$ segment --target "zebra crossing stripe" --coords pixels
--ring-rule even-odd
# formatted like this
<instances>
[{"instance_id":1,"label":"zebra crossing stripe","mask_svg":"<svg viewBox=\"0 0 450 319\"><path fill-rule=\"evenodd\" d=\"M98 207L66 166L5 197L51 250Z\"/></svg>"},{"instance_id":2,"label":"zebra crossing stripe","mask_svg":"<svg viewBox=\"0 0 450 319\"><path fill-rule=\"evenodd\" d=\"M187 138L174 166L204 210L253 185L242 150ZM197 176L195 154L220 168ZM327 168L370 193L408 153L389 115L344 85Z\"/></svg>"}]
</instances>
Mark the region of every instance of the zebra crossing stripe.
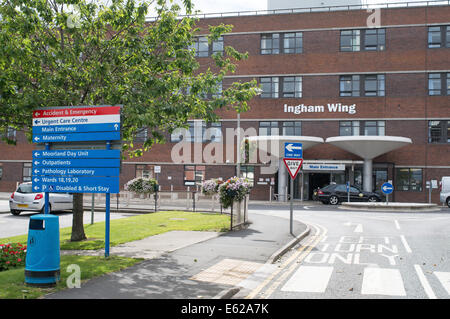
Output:
<instances>
[{"instance_id":1,"label":"zebra crossing stripe","mask_svg":"<svg viewBox=\"0 0 450 319\"><path fill-rule=\"evenodd\" d=\"M374 295L402 296L407 296L404 288L403 282L400 271L397 269L392 269L373 267L368 267L364 269L363 283L362 284L361 294Z\"/></svg>"},{"instance_id":2,"label":"zebra crossing stripe","mask_svg":"<svg viewBox=\"0 0 450 319\"><path fill-rule=\"evenodd\" d=\"M310 292L321 293L325 292L332 274L334 267L306 266L300 266L298 269L285 285L281 289L281 291L306 292Z\"/></svg>"},{"instance_id":3,"label":"zebra crossing stripe","mask_svg":"<svg viewBox=\"0 0 450 319\"><path fill-rule=\"evenodd\" d=\"M450 295L450 272L434 272L435 275L441 283L442 285L449 295Z\"/></svg>"}]
</instances>

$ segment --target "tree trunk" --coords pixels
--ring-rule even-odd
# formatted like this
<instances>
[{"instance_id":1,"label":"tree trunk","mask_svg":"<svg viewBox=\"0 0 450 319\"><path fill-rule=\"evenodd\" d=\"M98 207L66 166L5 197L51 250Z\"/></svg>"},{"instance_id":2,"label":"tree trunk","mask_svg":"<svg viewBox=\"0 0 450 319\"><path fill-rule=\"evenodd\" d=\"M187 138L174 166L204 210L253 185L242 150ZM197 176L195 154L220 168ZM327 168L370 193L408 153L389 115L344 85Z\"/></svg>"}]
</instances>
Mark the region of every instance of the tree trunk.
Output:
<instances>
[{"instance_id":1,"label":"tree trunk","mask_svg":"<svg viewBox=\"0 0 450 319\"><path fill-rule=\"evenodd\" d=\"M71 241L81 241L86 239L85 232L84 233L83 214L83 193L74 193L73 196L73 219L72 228Z\"/></svg>"}]
</instances>

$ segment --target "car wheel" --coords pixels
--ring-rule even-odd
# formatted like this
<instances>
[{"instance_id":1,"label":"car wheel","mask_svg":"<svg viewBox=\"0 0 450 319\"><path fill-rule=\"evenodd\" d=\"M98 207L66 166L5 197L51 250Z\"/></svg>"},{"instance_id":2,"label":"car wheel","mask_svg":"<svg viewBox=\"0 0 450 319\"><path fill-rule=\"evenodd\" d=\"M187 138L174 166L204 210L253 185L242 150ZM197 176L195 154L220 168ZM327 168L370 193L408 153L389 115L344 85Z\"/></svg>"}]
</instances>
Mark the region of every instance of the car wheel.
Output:
<instances>
[{"instance_id":1,"label":"car wheel","mask_svg":"<svg viewBox=\"0 0 450 319\"><path fill-rule=\"evenodd\" d=\"M337 196L333 195L329 198L329 204L333 205L337 205L339 202L339 198Z\"/></svg>"},{"instance_id":2,"label":"car wheel","mask_svg":"<svg viewBox=\"0 0 450 319\"><path fill-rule=\"evenodd\" d=\"M448 198L447 201L447 205L450 209L450 198Z\"/></svg>"},{"instance_id":3,"label":"car wheel","mask_svg":"<svg viewBox=\"0 0 450 319\"><path fill-rule=\"evenodd\" d=\"M41 214L45 214L45 203L40 212ZM51 204L49 204L49 213L53 212L52 211L51 208Z\"/></svg>"},{"instance_id":4,"label":"car wheel","mask_svg":"<svg viewBox=\"0 0 450 319\"><path fill-rule=\"evenodd\" d=\"M378 199L374 196L372 196L368 198L368 202L378 202Z\"/></svg>"},{"instance_id":5,"label":"car wheel","mask_svg":"<svg viewBox=\"0 0 450 319\"><path fill-rule=\"evenodd\" d=\"M12 210L10 211L12 215L17 216L22 212L20 211L16 210Z\"/></svg>"}]
</instances>

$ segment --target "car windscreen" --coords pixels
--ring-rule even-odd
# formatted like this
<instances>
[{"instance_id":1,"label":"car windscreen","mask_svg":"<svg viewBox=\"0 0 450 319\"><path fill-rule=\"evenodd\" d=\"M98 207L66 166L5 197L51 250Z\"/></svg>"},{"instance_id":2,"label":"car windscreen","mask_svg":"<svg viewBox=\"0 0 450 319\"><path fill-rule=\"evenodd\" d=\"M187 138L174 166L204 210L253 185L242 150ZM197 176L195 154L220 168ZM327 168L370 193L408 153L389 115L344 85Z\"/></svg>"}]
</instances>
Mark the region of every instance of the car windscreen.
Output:
<instances>
[{"instance_id":1,"label":"car windscreen","mask_svg":"<svg viewBox=\"0 0 450 319\"><path fill-rule=\"evenodd\" d=\"M33 193L32 188L32 184L23 184L19 185L19 186L17 190L17 192L22 193Z\"/></svg>"},{"instance_id":2,"label":"car windscreen","mask_svg":"<svg viewBox=\"0 0 450 319\"><path fill-rule=\"evenodd\" d=\"M324 191L331 190L337 185L335 184L331 184L329 185L328 185L322 188L319 189L323 190L321 191L326 190Z\"/></svg>"}]
</instances>

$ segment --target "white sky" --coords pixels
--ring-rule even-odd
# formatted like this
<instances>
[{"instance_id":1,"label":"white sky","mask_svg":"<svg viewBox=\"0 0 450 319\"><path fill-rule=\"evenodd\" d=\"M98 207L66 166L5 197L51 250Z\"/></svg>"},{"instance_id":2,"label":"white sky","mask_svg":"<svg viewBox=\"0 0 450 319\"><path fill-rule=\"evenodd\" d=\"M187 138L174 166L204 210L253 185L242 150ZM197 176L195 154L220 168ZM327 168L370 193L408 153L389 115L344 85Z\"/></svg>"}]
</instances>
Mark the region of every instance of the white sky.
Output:
<instances>
[{"instance_id":1,"label":"white sky","mask_svg":"<svg viewBox=\"0 0 450 319\"><path fill-rule=\"evenodd\" d=\"M246 11L263 10L267 10L267 0L191 0L194 4L194 10L199 10L203 13L214 13L237 12ZM423 2L427 0L365 0L365 3L369 4L386 3L415 2ZM301 7L301 0L298 0L299 5L295 7ZM180 3L180 0L174 0L179 3Z\"/></svg>"}]
</instances>

